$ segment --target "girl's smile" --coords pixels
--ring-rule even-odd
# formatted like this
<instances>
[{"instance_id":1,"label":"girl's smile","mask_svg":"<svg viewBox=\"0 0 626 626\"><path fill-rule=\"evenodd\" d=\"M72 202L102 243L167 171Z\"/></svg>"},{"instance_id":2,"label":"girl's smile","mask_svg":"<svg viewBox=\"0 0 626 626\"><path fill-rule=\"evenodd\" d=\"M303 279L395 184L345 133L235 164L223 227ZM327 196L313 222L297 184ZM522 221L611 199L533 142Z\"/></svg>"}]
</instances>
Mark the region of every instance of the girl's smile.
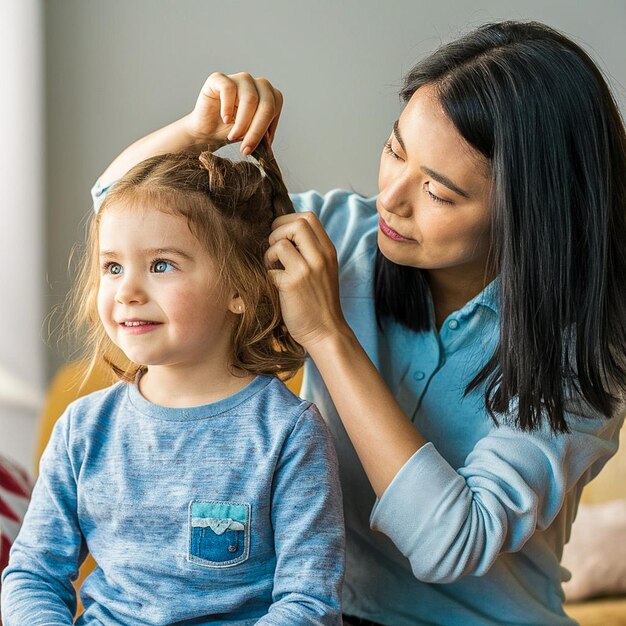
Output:
<instances>
[{"instance_id":1,"label":"girl's smile","mask_svg":"<svg viewBox=\"0 0 626 626\"><path fill-rule=\"evenodd\" d=\"M131 319L120 322L120 325L125 332L132 334L142 334L150 332L158 328L163 323L159 322L140 320L129 320Z\"/></svg>"},{"instance_id":2,"label":"girl's smile","mask_svg":"<svg viewBox=\"0 0 626 626\"><path fill-rule=\"evenodd\" d=\"M149 366L151 378L158 371L190 371L225 370L229 361L233 324L236 318L233 314L233 298L221 282L219 269L211 255L192 233L183 217L157 210L116 206L108 207L102 215L99 230L99 247L101 270L98 298L98 311L107 334L132 362Z\"/></svg>"}]
</instances>

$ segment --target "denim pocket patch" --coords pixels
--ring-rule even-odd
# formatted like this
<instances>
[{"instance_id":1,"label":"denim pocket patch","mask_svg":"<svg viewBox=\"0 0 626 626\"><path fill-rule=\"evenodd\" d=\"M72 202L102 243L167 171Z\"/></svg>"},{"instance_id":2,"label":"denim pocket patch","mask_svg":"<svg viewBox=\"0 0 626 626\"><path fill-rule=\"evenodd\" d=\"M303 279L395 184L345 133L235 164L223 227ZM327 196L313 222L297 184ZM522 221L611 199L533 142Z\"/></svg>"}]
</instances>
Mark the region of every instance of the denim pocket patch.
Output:
<instances>
[{"instance_id":1,"label":"denim pocket patch","mask_svg":"<svg viewBox=\"0 0 626 626\"><path fill-rule=\"evenodd\" d=\"M248 559L250 543L250 504L221 501L192 501L189 506L189 561L208 567L228 567L236 565Z\"/></svg>"}]
</instances>

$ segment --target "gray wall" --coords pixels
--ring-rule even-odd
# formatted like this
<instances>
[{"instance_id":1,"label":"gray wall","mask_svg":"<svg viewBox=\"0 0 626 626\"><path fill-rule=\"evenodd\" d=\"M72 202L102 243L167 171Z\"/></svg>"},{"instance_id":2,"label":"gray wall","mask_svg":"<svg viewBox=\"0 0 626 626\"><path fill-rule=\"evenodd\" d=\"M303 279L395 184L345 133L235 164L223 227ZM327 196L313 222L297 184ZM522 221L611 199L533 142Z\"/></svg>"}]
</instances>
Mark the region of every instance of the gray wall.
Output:
<instances>
[{"instance_id":1,"label":"gray wall","mask_svg":"<svg viewBox=\"0 0 626 626\"><path fill-rule=\"evenodd\" d=\"M47 93L48 251L48 308L60 301L69 284L67 260L72 243L83 238L83 222L90 209L89 187L112 158L132 140L189 111L204 80L211 71L245 71L269 77L285 94L285 106L275 148L292 191L349 187L370 195L376 191L378 155L400 108L396 93L402 76L415 60L441 42L483 22L498 19L537 19L565 31L586 48L610 76L623 111L626 100L626 56L623 49L626 30L626 1L524 0L453 2L346 0L275 0L262 2L258 0L48 0L45 4ZM51 340L49 364L51 372L63 359Z\"/></svg>"}]
</instances>

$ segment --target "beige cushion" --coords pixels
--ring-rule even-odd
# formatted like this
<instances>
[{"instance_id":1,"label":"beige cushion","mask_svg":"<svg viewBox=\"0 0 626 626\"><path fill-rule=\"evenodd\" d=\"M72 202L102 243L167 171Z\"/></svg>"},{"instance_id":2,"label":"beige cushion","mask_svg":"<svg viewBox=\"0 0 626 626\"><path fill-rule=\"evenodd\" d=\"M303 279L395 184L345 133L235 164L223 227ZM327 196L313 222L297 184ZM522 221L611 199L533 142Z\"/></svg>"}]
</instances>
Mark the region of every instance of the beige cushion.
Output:
<instances>
[{"instance_id":1,"label":"beige cushion","mask_svg":"<svg viewBox=\"0 0 626 626\"><path fill-rule=\"evenodd\" d=\"M626 498L599 504L580 505L577 517L573 525L570 541L565 547L561 564L572 573L572 579L562 585L568 600L579 600L596 596L626 594Z\"/></svg>"},{"instance_id":2,"label":"beige cushion","mask_svg":"<svg viewBox=\"0 0 626 626\"><path fill-rule=\"evenodd\" d=\"M566 612L584 626L626 626L626 585L624 549L626 541L626 430L622 429L620 436L620 448L595 479L584 489L578 516L573 525L571 538L564 551L563 565L572 572L572 579L563 586L569 601L566 606ZM610 598L582 599L597 595L608 595L610 589L619 589L622 593Z\"/></svg>"},{"instance_id":3,"label":"beige cushion","mask_svg":"<svg viewBox=\"0 0 626 626\"><path fill-rule=\"evenodd\" d=\"M620 445L616 454L610 459L597 477L587 485L583 491L581 501L586 504L591 504L605 502L611 500L626 498L626 427L621 429L620 438Z\"/></svg>"}]
</instances>

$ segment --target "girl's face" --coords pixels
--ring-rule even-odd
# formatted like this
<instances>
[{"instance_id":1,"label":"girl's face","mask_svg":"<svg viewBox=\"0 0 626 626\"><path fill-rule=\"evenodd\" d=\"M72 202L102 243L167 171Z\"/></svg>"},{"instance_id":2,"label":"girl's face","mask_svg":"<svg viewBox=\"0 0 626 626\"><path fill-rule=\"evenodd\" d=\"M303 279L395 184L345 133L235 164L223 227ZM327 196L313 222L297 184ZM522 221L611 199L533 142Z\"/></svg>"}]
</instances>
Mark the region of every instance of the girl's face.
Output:
<instances>
[{"instance_id":1,"label":"girl's face","mask_svg":"<svg viewBox=\"0 0 626 626\"><path fill-rule=\"evenodd\" d=\"M150 366L199 366L229 364L234 314L239 312L240 300L223 287L219 277L219 270L211 255L191 232L185 218L153 209L129 209L122 205L108 207L101 217L99 232L100 280L98 295L98 312L108 336L133 362Z\"/></svg>"},{"instance_id":2,"label":"girl's face","mask_svg":"<svg viewBox=\"0 0 626 626\"><path fill-rule=\"evenodd\" d=\"M396 123L381 158L377 204L379 219L378 245L385 257L398 264L420 268L431 271L457 269L463 272L460 276L471 278L484 274L490 242L489 187L489 167L486 159L466 143L448 117L444 114L431 86L426 85L415 92Z\"/></svg>"}]
</instances>

